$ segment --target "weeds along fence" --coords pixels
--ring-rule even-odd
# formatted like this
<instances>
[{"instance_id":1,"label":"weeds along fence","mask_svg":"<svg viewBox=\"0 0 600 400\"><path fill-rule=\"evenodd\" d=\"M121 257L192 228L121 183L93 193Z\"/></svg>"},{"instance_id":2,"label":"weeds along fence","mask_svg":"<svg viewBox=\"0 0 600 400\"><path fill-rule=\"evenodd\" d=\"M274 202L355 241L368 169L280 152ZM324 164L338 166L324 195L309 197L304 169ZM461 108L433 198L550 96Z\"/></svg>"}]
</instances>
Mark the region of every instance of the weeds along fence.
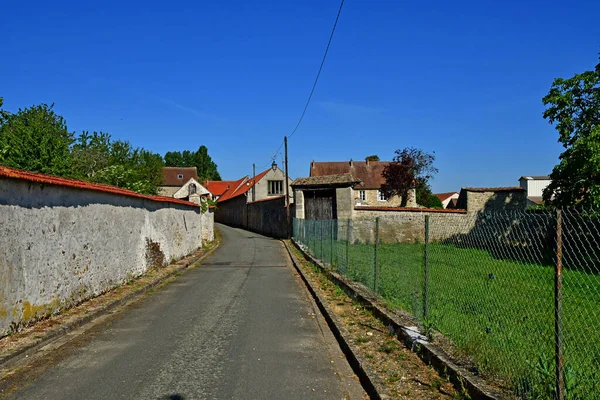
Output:
<instances>
[{"instance_id":1,"label":"weeds along fence","mask_svg":"<svg viewBox=\"0 0 600 400\"><path fill-rule=\"evenodd\" d=\"M367 220L294 220L293 238L307 251L343 276L361 283L374 292L390 306L407 311L419 320L428 336L435 338L438 331L453 343L452 351L468 357L473 365L473 372L512 392L520 399L600 399L600 213L563 210L559 211L470 214L450 221L442 216L424 216L420 229L415 234L413 225L397 224L391 227L384 217Z\"/></svg>"}]
</instances>

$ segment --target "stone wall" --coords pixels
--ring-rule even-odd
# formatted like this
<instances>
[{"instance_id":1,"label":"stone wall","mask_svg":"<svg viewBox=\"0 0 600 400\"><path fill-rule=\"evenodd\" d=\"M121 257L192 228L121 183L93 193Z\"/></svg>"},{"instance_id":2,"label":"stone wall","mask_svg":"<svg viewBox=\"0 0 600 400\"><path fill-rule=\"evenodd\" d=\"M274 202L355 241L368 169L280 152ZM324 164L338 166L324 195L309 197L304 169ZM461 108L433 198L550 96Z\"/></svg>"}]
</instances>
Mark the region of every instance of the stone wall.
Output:
<instances>
[{"instance_id":1,"label":"stone wall","mask_svg":"<svg viewBox=\"0 0 600 400\"><path fill-rule=\"evenodd\" d=\"M472 191L463 189L458 200L457 208L464 209L472 213L481 212L496 212L525 211L527 204L527 199L525 190L501 191Z\"/></svg>"},{"instance_id":2,"label":"stone wall","mask_svg":"<svg viewBox=\"0 0 600 400\"><path fill-rule=\"evenodd\" d=\"M285 205L285 196L280 198L264 200L251 203L248 203L248 222L245 229L267 236L277 238L285 238L289 237L289 230L287 220L287 215Z\"/></svg>"},{"instance_id":3,"label":"stone wall","mask_svg":"<svg viewBox=\"0 0 600 400\"><path fill-rule=\"evenodd\" d=\"M202 243L211 242L214 240L214 218L215 214L214 212L214 208L209 208L206 213L201 214L202 236Z\"/></svg>"},{"instance_id":4,"label":"stone wall","mask_svg":"<svg viewBox=\"0 0 600 400\"><path fill-rule=\"evenodd\" d=\"M380 241L386 243L424 243L425 225L425 217L430 216L430 241L442 241L460 234L467 234L474 228L477 219L476 215L453 210L404 209L387 211L375 210L355 210L352 221L353 242L374 243L376 218L379 218L379 233Z\"/></svg>"},{"instance_id":5,"label":"stone wall","mask_svg":"<svg viewBox=\"0 0 600 400\"><path fill-rule=\"evenodd\" d=\"M18 172L0 174L0 337L21 326L105 292L146 272L149 268L160 267L189 254L202 246L202 237L211 238L212 222L210 215L203 216L198 206L178 200L144 196L114 188L26 173ZM6 178L21 174L27 178Z\"/></svg>"},{"instance_id":6,"label":"stone wall","mask_svg":"<svg viewBox=\"0 0 600 400\"><path fill-rule=\"evenodd\" d=\"M215 212L215 222L221 223L232 227L241 228L245 228L247 225L247 205L246 196L241 195L225 201L217 203L217 208Z\"/></svg>"},{"instance_id":7,"label":"stone wall","mask_svg":"<svg viewBox=\"0 0 600 400\"><path fill-rule=\"evenodd\" d=\"M218 203L215 215L215 221L230 226L240 228L258 233L267 236L278 238L288 237L287 213L285 207L285 197L283 196L271 199L267 199L249 203L246 203L246 197L242 195L226 201ZM292 207L290 211L290 218L294 216L294 208Z\"/></svg>"}]
</instances>

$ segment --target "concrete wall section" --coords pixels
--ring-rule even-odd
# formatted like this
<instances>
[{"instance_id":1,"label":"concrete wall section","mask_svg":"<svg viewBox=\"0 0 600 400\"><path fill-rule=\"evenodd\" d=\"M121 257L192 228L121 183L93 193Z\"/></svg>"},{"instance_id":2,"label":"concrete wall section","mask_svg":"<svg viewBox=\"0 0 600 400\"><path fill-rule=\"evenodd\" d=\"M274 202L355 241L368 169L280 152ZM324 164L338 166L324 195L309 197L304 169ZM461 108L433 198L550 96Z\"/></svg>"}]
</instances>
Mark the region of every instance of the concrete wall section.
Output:
<instances>
[{"instance_id":1,"label":"concrete wall section","mask_svg":"<svg viewBox=\"0 0 600 400\"><path fill-rule=\"evenodd\" d=\"M293 192L294 194L295 214L295 218L301 219L305 219L304 198L304 192L301 190L297 190L297 189Z\"/></svg>"},{"instance_id":2,"label":"concrete wall section","mask_svg":"<svg viewBox=\"0 0 600 400\"><path fill-rule=\"evenodd\" d=\"M201 215L202 233L202 243L211 242L214 240L214 218L215 214L214 212L214 208L210 208L209 210Z\"/></svg>"},{"instance_id":3,"label":"concrete wall section","mask_svg":"<svg viewBox=\"0 0 600 400\"><path fill-rule=\"evenodd\" d=\"M182 204L120 194L40 183L25 180L0 178L0 337L21 325L98 295L142 274L153 266L160 266L190 254L202 245L203 225L200 208L190 204ZM210 217L206 217L205 226L211 226Z\"/></svg>"}]
</instances>

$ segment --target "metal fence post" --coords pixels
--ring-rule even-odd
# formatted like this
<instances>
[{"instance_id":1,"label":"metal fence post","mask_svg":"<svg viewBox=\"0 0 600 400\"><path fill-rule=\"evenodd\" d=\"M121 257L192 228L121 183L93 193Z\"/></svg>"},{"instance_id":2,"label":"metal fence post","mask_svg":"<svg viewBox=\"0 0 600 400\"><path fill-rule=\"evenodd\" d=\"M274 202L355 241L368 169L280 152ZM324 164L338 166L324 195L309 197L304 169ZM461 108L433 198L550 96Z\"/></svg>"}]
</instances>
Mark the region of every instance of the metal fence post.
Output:
<instances>
[{"instance_id":1,"label":"metal fence post","mask_svg":"<svg viewBox=\"0 0 600 400\"><path fill-rule=\"evenodd\" d=\"M346 240L346 272L348 275L350 268L350 261L349 252L351 236L352 223L351 219L348 219L347 223Z\"/></svg>"},{"instance_id":2,"label":"metal fence post","mask_svg":"<svg viewBox=\"0 0 600 400\"><path fill-rule=\"evenodd\" d=\"M333 269L334 257L334 224L335 220L331 220L330 238L331 242L330 248L331 252L330 257L330 264Z\"/></svg>"},{"instance_id":3,"label":"metal fence post","mask_svg":"<svg viewBox=\"0 0 600 400\"><path fill-rule=\"evenodd\" d=\"M320 253L318 258L323 262L324 262L323 258L323 230L324 220L320 220L319 223L319 233L320 249Z\"/></svg>"},{"instance_id":4,"label":"metal fence post","mask_svg":"<svg viewBox=\"0 0 600 400\"><path fill-rule=\"evenodd\" d=\"M556 374L556 386L557 400L565 400L565 394L564 364L563 345L562 308L562 249L563 245L562 240L562 218L563 220L562 209L557 210L557 244L554 289L555 289L555 313L554 317L555 329L555 352Z\"/></svg>"},{"instance_id":5,"label":"metal fence post","mask_svg":"<svg viewBox=\"0 0 600 400\"><path fill-rule=\"evenodd\" d=\"M424 280L423 303L423 319L427 318L428 314L429 284L429 237L430 221L430 217L428 214L425 218L425 235L424 240L425 244L424 251Z\"/></svg>"},{"instance_id":6,"label":"metal fence post","mask_svg":"<svg viewBox=\"0 0 600 400\"><path fill-rule=\"evenodd\" d=\"M377 293L378 291L379 269L378 261L379 239L379 217L376 218L375 235L375 242L374 265L374 292Z\"/></svg>"}]
</instances>

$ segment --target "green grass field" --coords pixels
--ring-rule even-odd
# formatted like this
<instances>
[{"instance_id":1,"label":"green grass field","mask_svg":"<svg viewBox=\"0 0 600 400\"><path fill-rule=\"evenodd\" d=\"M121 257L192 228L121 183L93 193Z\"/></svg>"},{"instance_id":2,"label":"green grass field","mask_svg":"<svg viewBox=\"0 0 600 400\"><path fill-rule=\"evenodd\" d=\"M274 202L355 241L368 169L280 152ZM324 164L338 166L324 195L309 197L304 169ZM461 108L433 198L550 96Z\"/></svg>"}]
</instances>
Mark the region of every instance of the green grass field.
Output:
<instances>
[{"instance_id":1,"label":"green grass field","mask_svg":"<svg viewBox=\"0 0 600 400\"><path fill-rule=\"evenodd\" d=\"M429 329L435 329L449 338L463 351L472 356L482 375L501 379L515 392L527 393L523 399L551 398L554 382L554 267L498 258L483 250L430 243L429 255L428 317L423 316L424 264L424 244L380 244L378 251L378 294L389 304L413 313ZM566 269L563 280L563 316L567 395L570 400L600 398L600 279L598 275ZM375 276L374 262L375 252L374 245L348 244L344 241L332 240L305 242L317 258L329 263L342 274L373 289Z\"/></svg>"}]
</instances>

